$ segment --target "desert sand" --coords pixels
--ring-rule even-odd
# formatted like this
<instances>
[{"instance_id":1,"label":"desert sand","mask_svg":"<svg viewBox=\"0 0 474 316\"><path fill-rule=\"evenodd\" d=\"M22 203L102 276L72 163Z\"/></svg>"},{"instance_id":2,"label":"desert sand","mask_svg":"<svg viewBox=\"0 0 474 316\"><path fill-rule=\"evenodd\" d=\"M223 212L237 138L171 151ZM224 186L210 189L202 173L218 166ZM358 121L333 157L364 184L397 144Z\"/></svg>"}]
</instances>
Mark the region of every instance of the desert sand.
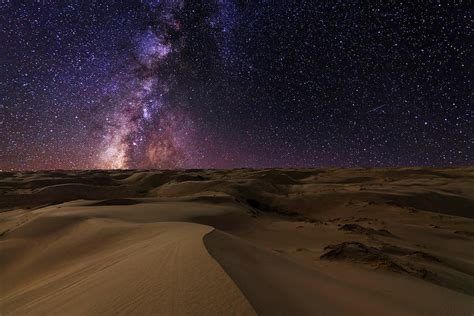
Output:
<instances>
[{"instance_id":1,"label":"desert sand","mask_svg":"<svg viewBox=\"0 0 474 316\"><path fill-rule=\"evenodd\" d=\"M323 169L146 170L11 172L0 173L0 315L6 315L270 315L474 315L474 167L459 168Z\"/></svg>"}]
</instances>

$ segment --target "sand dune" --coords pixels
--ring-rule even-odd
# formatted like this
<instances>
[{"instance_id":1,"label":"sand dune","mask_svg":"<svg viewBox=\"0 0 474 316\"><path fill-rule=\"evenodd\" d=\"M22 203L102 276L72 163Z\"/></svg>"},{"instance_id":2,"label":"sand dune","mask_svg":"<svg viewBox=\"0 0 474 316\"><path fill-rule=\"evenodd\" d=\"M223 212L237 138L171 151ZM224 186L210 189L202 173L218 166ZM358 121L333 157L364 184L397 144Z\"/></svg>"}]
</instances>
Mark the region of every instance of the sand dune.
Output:
<instances>
[{"instance_id":1,"label":"sand dune","mask_svg":"<svg viewBox=\"0 0 474 316\"><path fill-rule=\"evenodd\" d=\"M152 314L249 314L275 315L354 314L442 314L471 315L474 311L474 167L445 169L402 168L398 169L264 169L155 171L141 170L0 173L0 311L1 315Z\"/></svg>"},{"instance_id":2,"label":"sand dune","mask_svg":"<svg viewBox=\"0 0 474 316\"><path fill-rule=\"evenodd\" d=\"M202 236L213 228L197 224L172 222L143 224L132 224L116 220L94 219L79 220L61 218L62 231L40 230L49 224L47 220L41 220L41 227L35 225L11 235L17 241L17 246L22 248L21 263L17 257L3 265L2 286L2 312L9 314L51 314L64 315L87 314L223 314L231 305L236 314L254 314L253 309L237 287L221 268L209 255L202 242ZM57 227L57 218L51 223Z\"/></svg>"}]
</instances>

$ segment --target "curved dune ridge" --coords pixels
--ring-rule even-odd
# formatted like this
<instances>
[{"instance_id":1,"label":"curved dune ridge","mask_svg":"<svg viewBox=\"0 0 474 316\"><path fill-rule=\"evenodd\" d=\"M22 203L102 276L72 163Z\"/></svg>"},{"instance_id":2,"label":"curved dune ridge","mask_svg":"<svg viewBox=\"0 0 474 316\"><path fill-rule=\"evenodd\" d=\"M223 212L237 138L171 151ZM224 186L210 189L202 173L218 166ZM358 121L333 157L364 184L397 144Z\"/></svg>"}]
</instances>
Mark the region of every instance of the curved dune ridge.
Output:
<instances>
[{"instance_id":1,"label":"curved dune ridge","mask_svg":"<svg viewBox=\"0 0 474 316\"><path fill-rule=\"evenodd\" d=\"M202 242L203 236L213 229L209 226L183 222L169 222L140 224L108 219L48 215L41 216L13 232L9 249L19 248L22 253L3 263L1 312L21 315L28 314L52 314L63 315L86 314L102 315L107 314L222 314L227 312L230 305L236 314L253 315L254 311L239 289L206 250Z\"/></svg>"},{"instance_id":2,"label":"curved dune ridge","mask_svg":"<svg viewBox=\"0 0 474 316\"><path fill-rule=\"evenodd\" d=\"M16 173L0 173L0 315L113 315L118 314L163 315L251 315L384 314L392 315L409 314L471 315L474 307L474 174L474 168L440 169L403 168L399 169L352 169L300 170L293 169L152 171L140 170Z\"/></svg>"}]
</instances>

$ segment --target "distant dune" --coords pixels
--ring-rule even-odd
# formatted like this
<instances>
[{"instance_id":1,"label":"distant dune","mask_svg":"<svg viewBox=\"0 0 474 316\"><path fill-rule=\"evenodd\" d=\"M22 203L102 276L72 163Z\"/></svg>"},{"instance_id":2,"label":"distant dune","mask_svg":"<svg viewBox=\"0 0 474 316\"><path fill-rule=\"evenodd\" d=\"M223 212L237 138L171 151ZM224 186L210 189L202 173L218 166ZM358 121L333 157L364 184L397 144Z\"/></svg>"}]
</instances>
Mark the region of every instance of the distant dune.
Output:
<instances>
[{"instance_id":1,"label":"distant dune","mask_svg":"<svg viewBox=\"0 0 474 316\"><path fill-rule=\"evenodd\" d=\"M148 170L17 172L0 172L0 315L136 315L318 315L472 315L474 311L474 167L461 168L325 169Z\"/></svg>"}]
</instances>

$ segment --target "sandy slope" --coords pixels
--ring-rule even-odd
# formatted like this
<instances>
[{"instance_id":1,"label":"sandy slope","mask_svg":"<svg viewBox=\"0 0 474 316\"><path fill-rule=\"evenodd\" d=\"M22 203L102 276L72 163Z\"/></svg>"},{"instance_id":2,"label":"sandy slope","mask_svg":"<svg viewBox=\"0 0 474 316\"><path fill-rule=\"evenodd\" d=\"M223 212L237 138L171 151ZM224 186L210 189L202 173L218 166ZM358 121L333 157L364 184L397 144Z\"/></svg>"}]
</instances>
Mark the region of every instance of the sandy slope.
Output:
<instances>
[{"instance_id":1,"label":"sandy slope","mask_svg":"<svg viewBox=\"0 0 474 316\"><path fill-rule=\"evenodd\" d=\"M446 169L311 169L148 171L144 170L14 173L0 173L0 314L10 314L255 314L379 314L471 315L474 311L474 168Z\"/></svg>"},{"instance_id":2,"label":"sandy slope","mask_svg":"<svg viewBox=\"0 0 474 316\"><path fill-rule=\"evenodd\" d=\"M239 290L221 268L209 255L203 245L202 237L213 228L197 224L172 222L145 224L133 224L107 219L89 219L80 221L60 219L68 227L63 232L47 234L38 231L38 227L26 228L14 236L18 243L31 241L34 245L23 246L24 252L20 262L16 261L6 266L2 278L2 311L8 314L55 314L59 315L90 314L100 315L109 314L221 314L226 312L231 305L237 314L254 314L253 310ZM35 236L35 241L25 240ZM47 225L47 221L42 221L42 225Z\"/></svg>"}]
</instances>

